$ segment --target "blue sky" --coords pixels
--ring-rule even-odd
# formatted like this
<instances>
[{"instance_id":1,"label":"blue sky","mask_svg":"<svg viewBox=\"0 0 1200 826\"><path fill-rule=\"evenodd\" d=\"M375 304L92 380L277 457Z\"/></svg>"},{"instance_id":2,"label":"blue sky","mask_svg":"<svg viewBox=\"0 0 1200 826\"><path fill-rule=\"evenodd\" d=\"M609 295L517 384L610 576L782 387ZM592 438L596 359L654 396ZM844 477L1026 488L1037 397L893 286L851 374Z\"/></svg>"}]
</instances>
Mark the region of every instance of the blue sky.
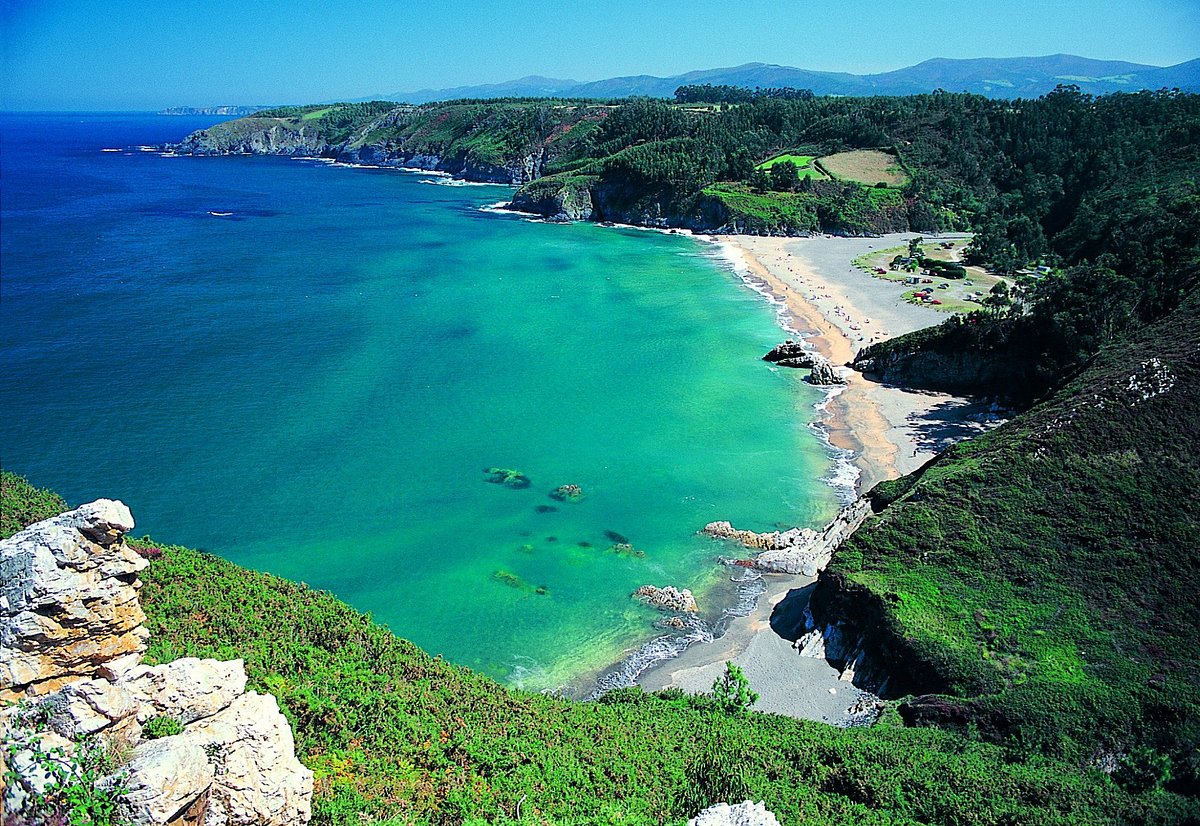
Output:
<instances>
[{"instance_id":1,"label":"blue sky","mask_svg":"<svg viewBox=\"0 0 1200 826\"><path fill-rule=\"evenodd\" d=\"M1057 0L881 0L877 2L758 2L754 0L605 0L601 2L510 0L391 2L220 0L120 1L0 0L0 37L3 43L0 109L154 109L169 105L254 104L318 101L505 80L532 74L588 80L626 74L668 74L759 61L816 69L861 72L887 71L929 58L1036 55L1063 52L1098 58L1166 65L1200 57L1200 2L1183 1Z\"/></svg>"}]
</instances>

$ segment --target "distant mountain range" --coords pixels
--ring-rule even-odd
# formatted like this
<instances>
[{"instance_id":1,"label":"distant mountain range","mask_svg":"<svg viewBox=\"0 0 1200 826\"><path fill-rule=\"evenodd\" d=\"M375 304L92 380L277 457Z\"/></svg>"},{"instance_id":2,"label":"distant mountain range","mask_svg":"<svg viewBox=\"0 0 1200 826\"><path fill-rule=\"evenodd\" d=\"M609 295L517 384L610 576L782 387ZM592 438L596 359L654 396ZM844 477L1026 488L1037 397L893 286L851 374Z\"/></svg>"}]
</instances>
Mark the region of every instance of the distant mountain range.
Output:
<instances>
[{"instance_id":1,"label":"distant mountain range","mask_svg":"<svg viewBox=\"0 0 1200 826\"><path fill-rule=\"evenodd\" d=\"M901 95L925 93L939 89L970 92L996 98L1036 97L1053 90L1058 84L1074 84L1091 94L1166 88L1200 91L1200 58L1168 67L1092 59L1060 54L1040 57L956 59L934 58L910 67L877 74L814 71L772 64L750 63L735 67L695 71L668 77L635 75L588 82L533 76L501 83L393 93L385 98L416 103L462 98L531 97L573 97L604 98L634 96L671 97L678 86L692 84L729 85L747 87L786 87L810 89L818 95Z\"/></svg>"}]
</instances>

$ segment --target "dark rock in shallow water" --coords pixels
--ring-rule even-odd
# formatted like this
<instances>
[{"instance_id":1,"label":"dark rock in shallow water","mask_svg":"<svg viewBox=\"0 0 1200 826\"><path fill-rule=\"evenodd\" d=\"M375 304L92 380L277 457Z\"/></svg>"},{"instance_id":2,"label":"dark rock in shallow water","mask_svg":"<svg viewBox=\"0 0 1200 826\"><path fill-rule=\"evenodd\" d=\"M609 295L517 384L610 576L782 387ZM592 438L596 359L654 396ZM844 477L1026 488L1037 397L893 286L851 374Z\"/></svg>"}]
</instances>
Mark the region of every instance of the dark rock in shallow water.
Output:
<instances>
[{"instance_id":1,"label":"dark rock in shallow water","mask_svg":"<svg viewBox=\"0 0 1200 826\"><path fill-rule=\"evenodd\" d=\"M786 359L776 362L777 366L799 369L805 369L814 367L815 360L813 354L804 354L806 355Z\"/></svg>"},{"instance_id":2,"label":"dark rock in shallow water","mask_svg":"<svg viewBox=\"0 0 1200 826\"><path fill-rule=\"evenodd\" d=\"M629 539L623 535L617 532L609 530L604 530L604 536L614 544L629 544Z\"/></svg>"},{"instance_id":3,"label":"dark rock in shallow water","mask_svg":"<svg viewBox=\"0 0 1200 826\"><path fill-rule=\"evenodd\" d=\"M645 553L628 543L616 543L609 547L609 552L622 556L637 558L645 558Z\"/></svg>"},{"instance_id":4,"label":"dark rock in shallow water","mask_svg":"<svg viewBox=\"0 0 1200 826\"><path fill-rule=\"evenodd\" d=\"M577 502L583 498L583 492L580 486L575 484L563 484L549 494L550 497L559 501L572 502Z\"/></svg>"},{"instance_id":5,"label":"dark rock in shallow water","mask_svg":"<svg viewBox=\"0 0 1200 826\"><path fill-rule=\"evenodd\" d=\"M519 489L528 488L531 484L531 480L522 472L516 470L504 468L491 467L483 469L483 472L489 475L488 482L495 484L500 484L510 488Z\"/></svg>"},{"instance_id":6,"label":"dark rock in shallow water","mask_svg":"<svg viewBox=\"0 0 1200 826\"><path fill-rule=\"evenodd\" d=\"M548 543L554 543L558 541L558 538L555 536L547 536L544 540Z\"/></svg>"},{"instance_id":7,"label":"dark rock in shallow water","mask_svg":"<svg viewBox=\"0 0 1200 826\"><path fill-rule=\"evenodd\" d=\"M534 508L537 513L546 513L557 512L558 508L554 506L548 505L539 505Z\"/></svg>"},{"instance_id":8,"label":"dark rock in shallow water","mask_svg":"<svg viewBox=\"0 0 1200 826\"><path fill-rule=\"evenodd\" d=\"M786 341L778 345L762 357L764 361L776 363L791 359L808 357L810 355L801 342L798 342L788 338Z\"/></svg>"},{"instance_id":9,"label":"dark rock in shallow water","mask_svg":"<svg viewBox=\"0 0 1200 826\"><path fill-rule=\"evenodd\" d=\"M807 380L811 385L821 386L844 385L847 381L837 370L832 363L822 357L815 357Z\"/></svg>"},{"instance_id":10,"label":"dark rock in shallow water","mask_svg":"<svg viewBox=\"0 0 1200 826\"><path fill-rule=\"evenodd\" d=\"M576 543L578 547L585 548L591 548L593 544L588 541L584 540L585 541L580 541Z\"/></svg>"}]
</instances>

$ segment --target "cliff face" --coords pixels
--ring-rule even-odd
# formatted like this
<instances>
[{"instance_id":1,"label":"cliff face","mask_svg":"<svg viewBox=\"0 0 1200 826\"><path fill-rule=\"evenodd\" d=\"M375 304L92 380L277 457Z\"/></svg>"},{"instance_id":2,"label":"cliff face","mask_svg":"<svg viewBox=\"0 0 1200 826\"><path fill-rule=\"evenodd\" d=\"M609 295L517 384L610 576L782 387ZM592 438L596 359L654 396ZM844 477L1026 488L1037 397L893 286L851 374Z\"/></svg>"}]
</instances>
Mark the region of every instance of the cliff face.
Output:
<instances>
[{"instance_id":1,"label":"cliff face","mask_svg":"<svg viewBox=\"0 0 1200 826\"><path fill-rule=\"evenodd\" d=\"M275 109L193 133L170 149L179 154L208 155L255 154L326 157L345 162L416 168L447 173L470 181L520 185L542 177L552 163L573 157L586 142L585 137L607 113L606 108L583 104L559 106L514 103L485 105L460 103L423 107L375 103Z\"/></svg>"},{"instance_id":2,"label":"cliff face","mask_svg":"<svg viewBox=\"0 0 1200 826\"><path fill-rule=\"evenodd\" d=\"M915 389L923 389L954 393L996 393L1009 396L1020 396L1021 384L1029 375L1028 366L1017 360L992 357L985 352L965 350L961 352L947 353L917 349L905 350L897 348L874 355L861 351L852 364L853 368L884 383Z\"/></svg>"},{"instance_id":3,"label":"cliff face","mask_svg":"<svg viewBox=\"0 0 1200 826\"><path fill-rule=\"evenodd\" d=\"M137 596L141 583L137 575L149 564L122 539L134 522L122 502L100 500L22 530L0 544L0 698L18 702L0 711L0 736L11 761L1 820L14 824L65 822L66 788L82 771L99 772L92 759L97 741L128 758L93 782L87 793L110 798L127 821L136 826L187 824L194 826L291 826L309 821L314 775L296 759L293 735L273 696L246 691L247 677L241 660L225 661L186 658L151 667L139 664L148 634Z\"/></svg>"},{"instance_id":4,"label":"cliff face","mask_svg":"<svg viewBox=\"0 0 1200 826\"><path fill-rule=\"evenodd\" d=\"M191 134L170 149L180 154L203 155L230 155L249 154L317 157L329 155L333 148L320 129L310 123L297 123L281 118L250 117L217 125Z\"/></svg>"}]
</instances>

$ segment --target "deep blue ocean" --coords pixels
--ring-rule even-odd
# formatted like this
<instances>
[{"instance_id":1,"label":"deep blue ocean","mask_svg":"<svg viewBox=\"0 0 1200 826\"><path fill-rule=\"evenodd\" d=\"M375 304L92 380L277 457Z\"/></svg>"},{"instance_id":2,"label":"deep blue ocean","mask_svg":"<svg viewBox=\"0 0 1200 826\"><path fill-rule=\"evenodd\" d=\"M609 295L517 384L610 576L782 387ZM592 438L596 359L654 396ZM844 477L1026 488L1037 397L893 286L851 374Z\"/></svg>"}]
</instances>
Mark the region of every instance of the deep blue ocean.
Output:
<instances>
[{"instance_id":1,"label":"deep blue ocean","mask_svg":"<svg viewBox=\"0 0 1200 826\"><path fill-rule=\"evenodd\" d=\"M736 594L727 569L713 563L720 548L695 532L715 518L753 529L821 523L836 509L837 496L825 482L834 461L811 427L821 392L758 360L781 336L771 305L739 280L713 247L687 237L586 225L550 225L484 209L512 194L506 186L458 186L431 176L286 159L165 157L152 148L222 119L91 114L0 116L0 356L0 462L77 504L104 496L126 501L138 522L137 534L212 551L243 565L324 587L426 649L511 683L540 688L577 684L655 637L656 613L629 598L644 583L694 588L707 622L717 623ZM532 483L519 490L487 482L486 467L519 469ZM565 482L584 488L581 502L558 502L547 495ZM645 555L610 552L620 537Z\"/></svg>"}]
</instances>

